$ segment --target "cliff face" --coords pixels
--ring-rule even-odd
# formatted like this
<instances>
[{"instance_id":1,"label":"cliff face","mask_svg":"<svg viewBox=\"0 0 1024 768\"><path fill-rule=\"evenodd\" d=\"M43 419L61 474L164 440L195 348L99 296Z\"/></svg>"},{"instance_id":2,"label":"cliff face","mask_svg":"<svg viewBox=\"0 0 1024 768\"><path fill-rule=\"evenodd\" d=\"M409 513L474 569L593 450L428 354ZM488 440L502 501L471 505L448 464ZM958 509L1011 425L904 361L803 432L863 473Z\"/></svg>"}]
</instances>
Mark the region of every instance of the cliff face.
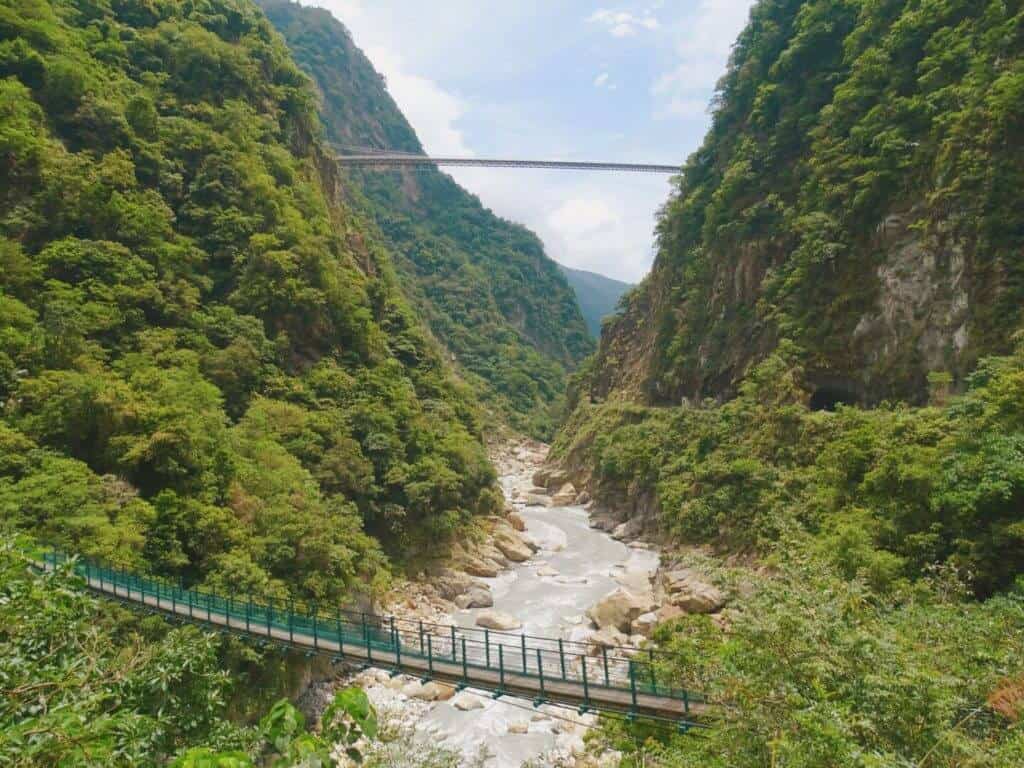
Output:
<instances>
[{"instance_id":1,"label":"cliff face","mask_svg":"<svg viewBox=\"0 0 1024 768\"><path fill-rule=\"evenodd\" d=\"M1024 70L1020 58L1022 35L1017 11L1000 3L764 0L755 7L719 85L712 127L702 147L688 160L659 224L660 247L653 271L605 331L588 392L596 398L624 395L655 404L734 396L738 380L785 337L804 350L808 382L822 406L837 401L871 403L887 398L922 401L930 372L946 372L958 383L982 354L1005 353L1020 322L1024 296L1024 212L1014 199L1024 180Z\"/></svg>"},{"instance_id":2,"label":"cliff face","mask_svg":"<svg viewBox=\"0 0 1024 768\"><path fill-rule=\"evenodd\" d=\"M566 373L595 348L573 292L557 264L547 257L539 240L532 232L495 216L450 177L431 167L418 170L345 170L351 204L372 219L395 258L405 292L471 384L490 408L515 427L539 437L550 437L555 412L564 393ZM287 0L259 0L268 17L285 38L298 64L312 77L320 95L320 111L328 141L338 148L355 147L382 148L418 153L424 152L415 133L389 94L384 80L356 45L345 27L324 9L306 8Z\"/></svg>"}]
</instances>

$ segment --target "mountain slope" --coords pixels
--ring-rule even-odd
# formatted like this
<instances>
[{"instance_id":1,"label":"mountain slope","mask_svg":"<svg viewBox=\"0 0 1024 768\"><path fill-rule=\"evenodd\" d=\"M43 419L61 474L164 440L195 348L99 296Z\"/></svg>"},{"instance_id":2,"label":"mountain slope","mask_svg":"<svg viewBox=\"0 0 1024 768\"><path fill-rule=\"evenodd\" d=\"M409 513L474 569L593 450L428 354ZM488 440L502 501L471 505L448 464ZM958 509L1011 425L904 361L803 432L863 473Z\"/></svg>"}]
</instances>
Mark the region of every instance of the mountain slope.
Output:
<instances>
[{"instance_id":1,"label":"mountain slope","mask_svg":"<svg viewBox=\"0 0 1024 768\"><path fill-rule=\"evenodd\" d=\"M1021 35L1015 20L1017 4L949 2L884 2L765 0L756 6L720 84L713 124L703 145L689 160L659 224L659 250L653 270L603 339L599 366L595 395L626 389L650 403L732 395L745 372L786 337L798 343L807 355L807 375L823 399L873 403L889 397L923 401L929 372L946 371L960 384L981 355L1008 352L1024 306L1024 215L1015 192L1024 181L1021 123Z\"/></svg>"},{"instance_id":2,"label":"mountain slope","mask_svg":"<svg viewBox=\"0 0 1024 768\"><path fill-rule=\"evenodd\" d=\"M334 601L348 600L388 573L387 557L408 558L459 531L474 513L491 513L500 500L481 440L480 417L472 395L454 377L401 294L388 255L342 198L344 181L322 150L313 90L258 7L238 0L146 5L65 0L3 0L0 23L0 515L5 523L53 545L226 590Z\"/></svg>"},{"instance_id":3,"label":"mountain slope","mask_svg":"<svg viewBox=\"0 0 1024 768\"><path fill-rule=\"evenodd\" d=\"M602 319L614 313L623 294L632 288L632 284L619 281L594 272L570 268L563 265L559 265L575 293L589 331L596 338L600 338Z\"/></svg>"},{"instance_id":4,"label":"mountain slope","mask_svg":"<svg viewBox=\"0 0 1024 768\"><path fill-rule=\"evenodd\" d=\"M545 256L540 240L526 229L496 217L446 175L433 168L417 170L349 170L345 173L359 192L352 194L352 203L373 218L395 255L404 290L484 401L505 421L538 437L549 436L564 392L566 373L594 349L572 291L555 263ZM300 66L313 77L321 94L320 110L328 140L338 147L372 147L422 153L417 136L386 90L385 83L342 25L326 11L282 0L259 0L269 19L283 34Z\"/></svg>"},{"instance_id":5,"label":"mountain slope","mask_svg":"<svg viewBox=\"0 0 1024 768\"><path fill-rule=\"evenodd\" d=\"M654 637L659 647L679 652L680 662L658 672L704 693L721 712L704 736L675 738L628 755L629 764L730 768L908 765L943 767L1019 765L1024 754L1024 681L1018 660L1024 647L1024 332L1024 8L1001 0L763 0L755 5L715 97L713 122L702 147L690 158L659 223L659 250L651 273L605 325L598 354L576 377L571 414L550 455L595 500L594 518L624 536L661 541L664 583L683 582L679 598L666 597ZM727 605L712 616L694 614L693 596L714 587Z\"/></svg>"}]
</instances>

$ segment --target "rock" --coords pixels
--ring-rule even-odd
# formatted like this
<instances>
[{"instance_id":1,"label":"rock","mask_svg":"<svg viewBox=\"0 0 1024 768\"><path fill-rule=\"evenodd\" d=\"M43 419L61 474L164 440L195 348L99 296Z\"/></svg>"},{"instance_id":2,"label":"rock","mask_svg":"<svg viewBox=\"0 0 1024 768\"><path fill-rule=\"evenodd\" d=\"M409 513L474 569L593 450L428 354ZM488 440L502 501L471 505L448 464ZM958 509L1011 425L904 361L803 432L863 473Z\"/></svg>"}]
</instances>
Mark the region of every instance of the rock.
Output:
<instances>
[{"instance_id":1,"label":"rock","mask_svg":"<svg viewBox=\"0 0 1024 768\"><path fill-rule=\"evenodd\" d=\"M409 681L403 676L397 676L392 678L386 683L386 687L392 690L396 690L400 691Z\"/></svg>"},{"instance_id":2,"label":"rock","mask_svg":"<svg viewBox=\"0 0 1024 768\"><path fill-rule=\"evenodd\" d=\"M628 637L613 627L605 627L592 634L589 640L588 654L593 656L601 654L601 648L614 648L624 646L628 644Z\"/></svg>"},{"instance_id":3,"label":"rock","mask_svg":"<svg viewBox=\"0 0 1024 768\"><path fill-rule=\"evenodd\" d=\"M446 569L432 580L432 585L440 597L446 600L452 600L457 596L465 593L473 587L475 583L467 572L462 572Z\"/></svg>"},{"instance_id":4,"label":"rock","mask_svg":"<svg viewBox=\"0 0 1024 768\"><path fill-rule=\"evenodd\" d=\"M475 556L471 556L463 560L460 564L467 574L478 577L491 578L496 577L500 571L499 565L490 560Z\"/></svg>"},{"instance_id":5,"label":"rock","mask_svg":"<svg viewBox=\"0 0 1024 768\"><path fill-rule=\"evenodd\" d=\"M628 529L628 523L622 523L615 526L610 535L614 539L620 541L626 538Z\"/></svg>"},{"instance_id":6,"label":"rock","mask_svg":"<svg viewBox=\"0 0 1024 768\"><path fill-rule=\"evenodd\" d=\"M726 602L725 595L716 587L702 580L696 572L687 568L667 572L662 575L662 582L670 603L680 608L687 613L713 613L721 609Z\"/></svg>"},{"instance_id":7,"label":"rock","mask_svg":"<svg viewBox=\"0 0 1024 768\"><path fill-rule=\"evenodd\" d=\"M552 506L570 506L576 499L577 491L571 482L562 485L556 493L552 496L551 500Z\"/></svg>"},{"instance_id":8,"label":"rock","mask_svg":"<svg viewBox=\"0 0 1024 768\"><path fill-rule=\"evenodd\" d=\"M507 518L514 529L519 532L523 532L526 530L526 526L525 522L519 514L513 511L508 514Z\"/></svg>"},{"instance_id":9,"label":"rock","mask_svg":"<svg viewBox=\"0 0 1024 768\"><path fill-rule=\"evenodd\" d=\"M528 733L529 725L527 721L513 721L508 724L508 733L513 734L524 734Z\"/></svg>"},{"instance_id":10,"label":"rock","mask_svg":"<svg viewBox=\"0 0 1024 768\"><path fill-rule=\"evenodd\" d=\"M636 593L620 587L612 591L587 610L587 615L600 630L606 627L614 627L623 632L629 632L633 620L655 608L653 596L648 593Z\"/></svg>"},{"instance_id":11,"label":"rock","mask_svg":"<svg viewBox=\"0 0 1024 768\"><path fill-rule=\"evenodd\" d=\"M539 568L538 568L536 572L538 576L543 577L556 577L560 575L560 572L556 569L547 565L545 565Z\"/></svg>"},{"instance_id":12,"label":"rock","mask_svg":"<svg viewBox=\"0 0 1024 768\"><path fill-rule=\"evenodd\" d=\"M484 702L477 696L468 692L464 691L451 698L451 705L461 711L468 711L480 709L484 708Z\"/></svg>"},{"instance_id":13,"label":"rock","mask_svg":"<svg viewBox=\"0 0 1024 768\"><path fill-rule=\"evenodd\" d=\"M419 680L414 680L407 683L401 689L402 694L410 698L418 698L424 686Z\"/></svg>"},{"instance_id":14,"label":"rock","mask_svg":"<svg viewBox=\"0 0 1024 768\"><path fill-rule=\"evenodd\" d=\"M663 623L683 616L685 613L682 609L674 605L667 605L659 608L655 613L657 619L657 623Z\"/></svg>"},{"instance_id":15,"label":"rock","mask_svg":"<svg viewBox=\"0 0 1024 768\"><path fill-rule=\"evenodd\" d=\"M631 630L633 634L640 635L646 638L650 636L658 623L658 615L654 612L643 613L631 622Z\"/></svg>"},{"instance_id":16,"label":"rock","mask_svg":"<svg viewBox=\"0 0 1024 768\"><path fill-rule=\"evenodd\" d=\"M510 528L501 530L494 536L494 544L503 555L513 562L523 562L531 558L534 551L523 538Z\"/></svg>"},{"instance_id":17,"label":"rock","mask_svg":"<svg viewBox=\"0 0 1024 768\"><path fill-rule=\"evenodd\" d=\"M592 499L591 495L588 491L584 490L578 494L574 501L574 505L583 506L589 503Z\"/></svg>"},{"instance_id":18,"label":"rock","mask_svg":"<svg viewBox=\"0 0 1024 768\"><path fill-rule=\"evenodd\" d=\"M412 697L420 700L429 701L444 701L450 699L454 696L454 687L435 682L429 682L420 686L420 688Z\"/></svg>"},{"instance_id":19,"label":"rock","mask_svg":"<svg viewBox=\"0 0 1024 768\"><path fill-rule=\"evenodd\" d=\"M463 609L484 608L488 608L492 607L494 603L492 594L489 587L482 585L474 585L469 591L462 595L457 596L454 601L457 607Z\"/></svg>"},{"instance_id":20,"label":"rock","mask_svg":"<svg viewBox=\"0 0 1024 768\"><path fill-rule=\"evenodd\" d=\"M537 486L543 487L548 489L561 487L572 480L564 470L551 468L543 468L535 472L532 478L532 482Z\"/></svg>"},{"instance_id":21,"label":"rock","mask_svg":"<svg viewBox=\"0 0 1024 768\"><path fill-rule=\"evenodd\" d=\"M532 506L549 507L554 505L550 496L533 493L528 493L525 500L526 506Z\"/></svg>"},{"instance_id":22,"label":"rock","mask_svg":"<svg viewBox=\"0 0 1024 768\"><path fill-rule=\"evenodd\" d=\"M484 628L505 631L513 630L521 628L522 624L518 619L513 616L499 611L491 610L487 610L480 613L476 618L476 625Z\"/></svg>"}]
</instances>

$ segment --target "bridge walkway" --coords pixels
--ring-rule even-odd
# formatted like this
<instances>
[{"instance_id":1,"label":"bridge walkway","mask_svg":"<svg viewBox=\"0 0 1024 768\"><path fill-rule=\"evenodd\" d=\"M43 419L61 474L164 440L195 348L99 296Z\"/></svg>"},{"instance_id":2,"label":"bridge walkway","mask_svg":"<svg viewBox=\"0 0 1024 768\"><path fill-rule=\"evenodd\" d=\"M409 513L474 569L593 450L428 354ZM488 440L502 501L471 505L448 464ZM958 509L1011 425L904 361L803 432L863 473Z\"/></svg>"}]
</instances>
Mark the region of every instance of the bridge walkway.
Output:
<instances>
[{"instance_id":1,"label":"bridge walkway","mask_svg":"<svg viewBox=\"0 0 1024 768\"><path fill-rule=\"evenodd\" d=\"M338 610L329 614L308 605L254 601L202 591L76 558L71 566L92 591L172 617L243 635L256 641L271 642L309 653L327 655L338 662L348 661L453 684L460 689L468 687L485 690L497 697L511 695L542 703L570 705L585 710L672 721L683 729L698 725L696 718L707 712L707 704L687 690L673 687L658 679L658 651L632 648L604 648L597 657L589 656L585 646L560 639L424 623L365 613ZM63 554L50 552L42 557L44 568L55 569L69 559Z\"/></svg>"}]
</instances>

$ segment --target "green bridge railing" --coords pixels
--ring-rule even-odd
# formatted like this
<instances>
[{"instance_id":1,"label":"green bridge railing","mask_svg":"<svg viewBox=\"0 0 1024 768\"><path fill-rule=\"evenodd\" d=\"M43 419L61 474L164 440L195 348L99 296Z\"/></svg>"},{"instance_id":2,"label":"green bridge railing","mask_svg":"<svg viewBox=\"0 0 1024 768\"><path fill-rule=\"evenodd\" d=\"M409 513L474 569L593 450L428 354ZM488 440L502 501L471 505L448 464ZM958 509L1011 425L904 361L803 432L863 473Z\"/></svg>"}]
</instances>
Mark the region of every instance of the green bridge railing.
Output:
<instances>
[{"instance_id":1,"label":"green bridge railing","mask_svg":"<svg viewBox=\"0 0 1024 768\"><path fill-rule=\"evenodd\" d=\"M429 677L437 664L458 665L465 685L474 684L474 674L484 670L498 674L497 695L502 695L507 675L525 676L535 681L538 702L547 699L546 686L556 682L572 682L582 687L582 710L605 708L593 700L602 690L628 692L632 705L624 710L635 715L637 696L647 695L680 702L683 717L688 719L692 704L704 703L702 698L685 689L672 686L663 679L675 656L658 650L626 647L602 647L596 657L589 654L589 645L556 638L549 638L492 630L451 626L341 609L325 611L310 603L228 595L183 586L159 577L145 576L85 558L49 551L40 555L46 568L68 567L94 589L135 604L148 607L147 600L151 598L160 612L263 639L335 655L340 661L351 648L362 649L362 662L401 669L413 659L425 662Z\"/></svg>"}]
</instances>

